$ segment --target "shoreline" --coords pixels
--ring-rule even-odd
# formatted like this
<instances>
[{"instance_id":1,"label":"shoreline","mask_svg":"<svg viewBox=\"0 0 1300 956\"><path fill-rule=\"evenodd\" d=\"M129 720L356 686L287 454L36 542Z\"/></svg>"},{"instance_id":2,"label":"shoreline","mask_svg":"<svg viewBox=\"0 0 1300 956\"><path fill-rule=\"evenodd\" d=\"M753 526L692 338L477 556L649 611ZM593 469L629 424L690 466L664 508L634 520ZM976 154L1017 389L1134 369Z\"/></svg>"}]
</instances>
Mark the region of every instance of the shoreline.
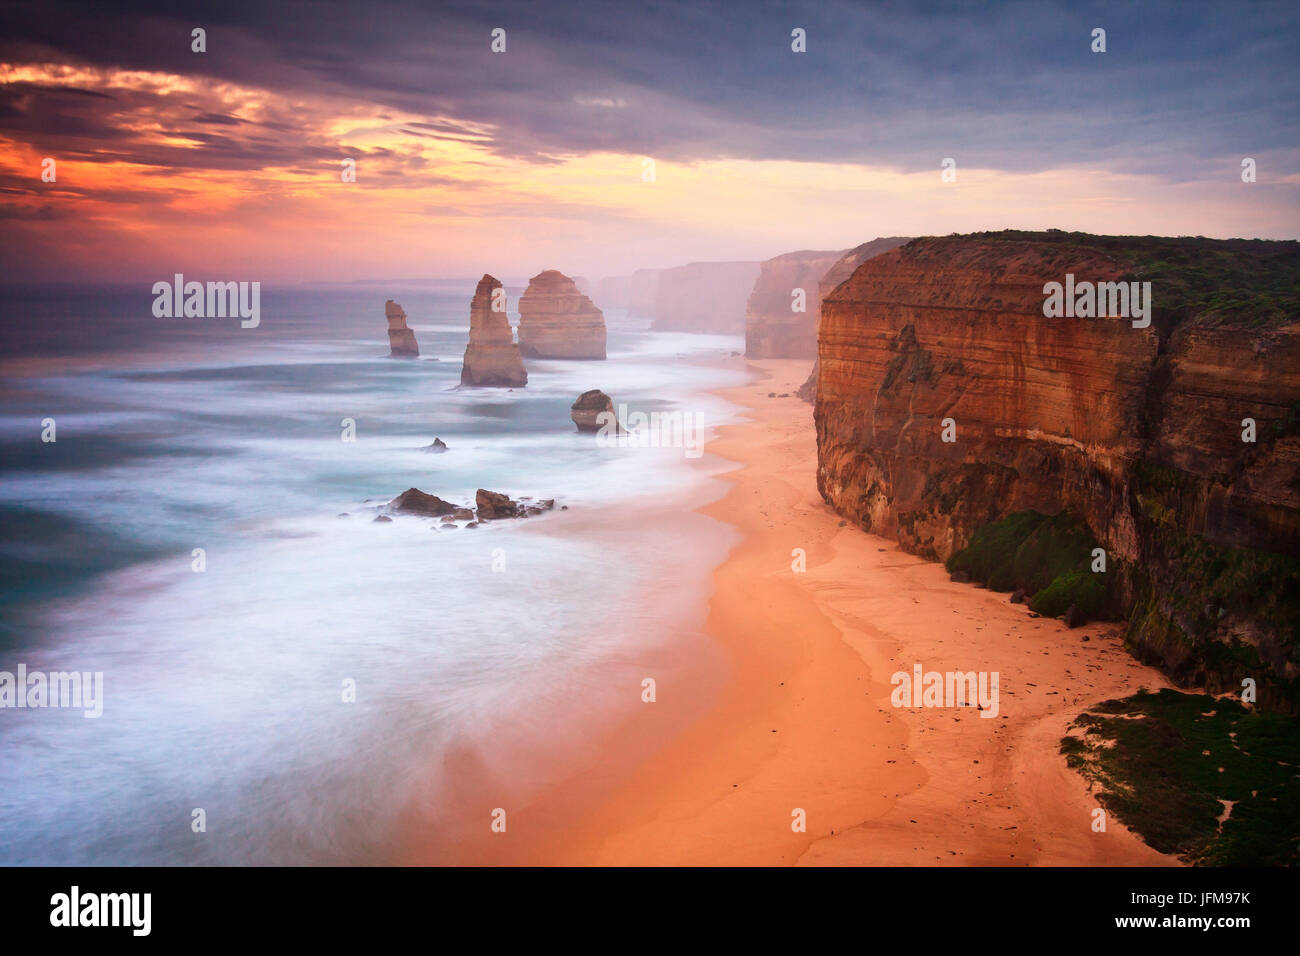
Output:
<instances>
[{"instance_id":1,"label":"shoreline","mask_svg":"<svg viewBox=\"0 0 1300 956\"><path fill-rule=\"evenodd\" d=\"M728 679L706 713L643 762L603 800L542 838L527 861L563 865L1178 865L1111 818L1105 832L1094 833L1087 785L1056 752L1068 724L1083 710L1100 700L1173 685L1124 651L1115 624L1097 624L1071 630L1055 619L1034 618L1003 595L950 581L943 567L902 551L895 543L851 527L823 503L815 487L816 453L810 406L793 395L808 373L803 360L748 361L755 381L715 393L740 406L749 420L719 428L705 450L741 465L719 476L732 485L726 495L698 510L738 529L742 538L714 573L706 630L728 659ZM928 670L996 670L1002 675L1000 716L988 720L971 708L892 709L889 676L916 663ZM585 790L582 774L536 800L539 806ZM807 551L805 574L790 570L794 547ZM792 812L805 811L807 832L792 832ZM675 706L663 684L656 707ZM602 749L617 748L621 728Z\"/></svg>"}]
</instances>

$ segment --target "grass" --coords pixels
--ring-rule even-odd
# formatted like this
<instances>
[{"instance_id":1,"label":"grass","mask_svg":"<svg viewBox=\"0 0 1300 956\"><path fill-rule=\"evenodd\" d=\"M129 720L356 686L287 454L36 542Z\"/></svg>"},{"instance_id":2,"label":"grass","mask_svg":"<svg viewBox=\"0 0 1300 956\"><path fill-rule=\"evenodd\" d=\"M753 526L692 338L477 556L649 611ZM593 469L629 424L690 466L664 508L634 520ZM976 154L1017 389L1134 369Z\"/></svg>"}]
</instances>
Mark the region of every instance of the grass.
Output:
<instances>
[{"instance_id":1,"label":"grass","mask_svg":"<svg viewBox=\"0 0 1300 956\"><path fill-rule=\"evenodd\" d=\"M1004 230L966 235L986 241L1031 242L1045 243L1103 254L1127 267L1126 281L1152 281L1155 310L1153 317L1156 326L1165 333L1191 320L1211 325L1230 324L1255 329L1273 327L1300 318L1300 242L1245 239L1218 240L1201 237L1102 236L1077 232ZM942 238L914 240L914 243L943 242Z\"/></svg>"},{"instance_id":2,"label":"grass","mask_svg":"<svg viewBox=\"0 0 1300 956\"><path fill-rule=\"evenodd\" d=\"M1063 616L1073 606L1082 620L1116 617L1118 603L1113 599L1105 576L1118 570L1108 567L1107 572L1092 572L1093 549L1099 546L1089 527L1069 510L1052 517L1031 510L1013 513L978 530L967 547L951 556L945 565L950 572L963 572L994 590L1006 592L1021 589L1026 593L1030 609L1047 616Z\"/></svg>"},{"instance_id":3,"label":"grass","mask_svg":"<svg viewBox=\"0 0 1300 956\"><path fill-rule=\"evenodd\" d=\"M1106 702L1077 718L1071 728L1082 735L1064 737L1060 748L1069 763L1095 786L1100 804L1155 848L1200 865L1243 866L1295 866L1300 863L1300 718L1248 708L1236 700L1164 690ZM1224 800L1233 803L1228 819L1220 826Z\"/></svg>"}]
</instances>

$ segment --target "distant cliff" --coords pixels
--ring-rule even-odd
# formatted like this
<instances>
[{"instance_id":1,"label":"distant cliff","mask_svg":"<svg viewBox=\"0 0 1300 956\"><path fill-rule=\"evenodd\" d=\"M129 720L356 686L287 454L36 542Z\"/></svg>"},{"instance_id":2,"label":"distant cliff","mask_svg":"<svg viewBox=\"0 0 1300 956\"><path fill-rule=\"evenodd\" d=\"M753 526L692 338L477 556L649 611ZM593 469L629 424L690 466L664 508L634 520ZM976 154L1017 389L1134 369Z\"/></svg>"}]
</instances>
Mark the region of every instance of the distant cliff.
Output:
<instances>
[{"instance_id":1,"label":"distant cliff","mask_svg":"<svg viewBox=\"0 0 1300 956\"><path fill-rule=\"evenodd\" d=\"M659 271L656 294L653 328L659 330L711 333L739 334L744 331L746 303L759 272L759 262L697 262Z\"/></svg>"},{"instance_id":2,"label":"distant cliff","mask_svg":"<svg viewBox=\"0 0 1300 956\"><path fill-rule=\"evenodd\" d=\"M1011 232L922 239L864 262L822 302L816 418L819 452L818 486L827 502L868 530L896 537L906 549L942 561L967 547L977 531L1015 512L1071 516L1107 550L1104 588L1129 621L1128 638L1135 653L1187 684L1240 693L1243 677L1257 680L1261 704L1295 711L1300 699L1300 243ZM1067 282L1067 273L1079 282L1149 282L1154 306L1148 328L1135 328L1130 318L1044 318L1045 284ZM1255 442L1243 441L1243 419L1254 420Z\"/></svg>"},{"instance_id":3,"label":"distant cliff","mask_svg":"<svg viewBox=\"0 0 1300 956\"><path fill-rule=\"evenodd\" d=\"M841 251L800 251L784 254L762 262L746 305L746 356L750 358L815 358L817 346L817 324L821 301L821 278L845 254Z\"/></svg>"}]
</instances>

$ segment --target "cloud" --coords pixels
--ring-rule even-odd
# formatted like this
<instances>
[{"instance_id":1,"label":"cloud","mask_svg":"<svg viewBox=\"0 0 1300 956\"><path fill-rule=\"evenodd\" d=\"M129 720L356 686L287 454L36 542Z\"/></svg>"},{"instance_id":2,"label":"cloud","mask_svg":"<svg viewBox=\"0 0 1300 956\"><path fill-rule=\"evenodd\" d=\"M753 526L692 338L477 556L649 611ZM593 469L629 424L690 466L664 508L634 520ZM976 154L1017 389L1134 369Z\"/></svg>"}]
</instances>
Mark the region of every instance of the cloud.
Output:
<instances>
[{"instance_id":1,"label":"cloud","mask_svg":"<svg viewBox=\"0 0 1300 956\"><path fill-rule=\"evenodd\" d=\"M1083 154L1120 171L1186 176L1203 172L1221 155L1252 149L1295 150L1300 142L1293 52L1300 15L1291 3L1255 3L1248 18L1226 3L1166 2L1089 10L1072 4L939 4L826 2L798 7L700 2L656 4L443 4L433 14L423 3L313 4L311 17L276 3L204 5L140 3L106 9L78 4L17 8L0 15L0 55L11 60L35 49L53 49L78 63L206 77L295 97L320 97L369 103L409 115L439 114L490 132L496 154L525 160L612 150L684 161L721 157L874 164L911 170L935 168L944 155L968 165L1023 171L1069 166ZM208 53L189 52L189 28L201 22L208 31ZM1107 30L1107 53L1091 53L1091 29L1101 23ZM790 51L790 29L797 24L807 30L807 53ZM507 52L489 51L490 30L507 29Z\"/></svg>"}]
</instances>

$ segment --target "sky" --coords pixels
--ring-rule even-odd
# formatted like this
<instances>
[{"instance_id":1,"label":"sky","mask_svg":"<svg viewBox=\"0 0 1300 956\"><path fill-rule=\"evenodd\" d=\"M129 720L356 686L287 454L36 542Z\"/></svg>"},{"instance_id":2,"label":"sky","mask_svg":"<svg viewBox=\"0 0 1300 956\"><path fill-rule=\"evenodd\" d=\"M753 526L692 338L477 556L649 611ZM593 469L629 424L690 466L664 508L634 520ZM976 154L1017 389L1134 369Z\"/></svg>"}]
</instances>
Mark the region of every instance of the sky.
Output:
<instances>
[{"instance_id":1,"label":"sky","mask_svg":"<svg viewBox=\"0 0 1300 956\"><path fill-rule=\"evenodd\" d=\"M1300 238L1300 3L1107 3L635 2L75 3L52 1L0 5L0 282L153 281L180 271L195 279L281 282L533 274L547 267L590 278L706 260L763 259L794 250L848 248L877 237L1047 227L1103 233ZM1255 160L1256 182L1241 181L1244 158ZM1105 53L1093 52L1095 28L1105 29ZM793 51L795 29L804 31L806 52ZM355 162L355 182L344 182L343 161ZM203 29L205 52L194 51L193 30ZM495 30L504 30L504 52L492 50Z\"/></svg>"}]
</instances>

